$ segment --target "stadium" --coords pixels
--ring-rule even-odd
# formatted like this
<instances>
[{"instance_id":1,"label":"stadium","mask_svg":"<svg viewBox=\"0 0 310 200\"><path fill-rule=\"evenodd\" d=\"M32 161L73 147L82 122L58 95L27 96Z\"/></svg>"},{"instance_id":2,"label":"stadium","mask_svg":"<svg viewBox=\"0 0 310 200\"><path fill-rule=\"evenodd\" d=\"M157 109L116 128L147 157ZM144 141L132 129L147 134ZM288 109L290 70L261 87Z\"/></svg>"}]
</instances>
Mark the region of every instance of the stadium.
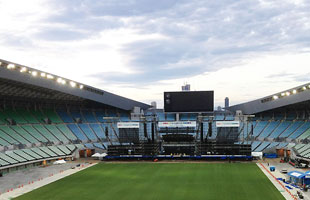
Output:
<instances>
[{"instance_id":1,"label":"stadium","mask_svg":"<svg viewBox=\"0 0 310 200\"><path fill-rule=\"evenodd\" d=\"M0 199L9 199L13 197L17 199L200 199L284 199L296 199L307 194L306 189L310 186L307 175L296 176L295 168L308 167L310 159L309 137L310 133L309 111L310 93L310 85L306 84L270 95L253 101L231 106L219 111L214 111L214 91L203 91L163 92L164 109L156 109L150 105L126 98L69 79L5 60L0 60L1 99L0 126L0 178L1 182ZM287 174L280 173L280 170L293 170Z\"/></svg>"}]
</instances>

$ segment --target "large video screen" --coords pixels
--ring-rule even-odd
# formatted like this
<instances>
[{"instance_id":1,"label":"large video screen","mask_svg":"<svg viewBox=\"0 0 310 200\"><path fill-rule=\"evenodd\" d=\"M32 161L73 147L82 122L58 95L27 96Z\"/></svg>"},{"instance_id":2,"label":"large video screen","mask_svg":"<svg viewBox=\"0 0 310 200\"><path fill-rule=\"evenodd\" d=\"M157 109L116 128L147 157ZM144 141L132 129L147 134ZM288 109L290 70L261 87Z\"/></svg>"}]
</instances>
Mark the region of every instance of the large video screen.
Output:
<instances>
[{"instance_id":1,"label":"large video screen","mask_svg":"<svg viewBox=\"0 0 310 200\"><path fill-rule=\"evenodd\" d=\"M164 92L164 108L165 112L210 112L214 111L214 91L186 91L184 92Z\"/></svg>"}]
</instances>

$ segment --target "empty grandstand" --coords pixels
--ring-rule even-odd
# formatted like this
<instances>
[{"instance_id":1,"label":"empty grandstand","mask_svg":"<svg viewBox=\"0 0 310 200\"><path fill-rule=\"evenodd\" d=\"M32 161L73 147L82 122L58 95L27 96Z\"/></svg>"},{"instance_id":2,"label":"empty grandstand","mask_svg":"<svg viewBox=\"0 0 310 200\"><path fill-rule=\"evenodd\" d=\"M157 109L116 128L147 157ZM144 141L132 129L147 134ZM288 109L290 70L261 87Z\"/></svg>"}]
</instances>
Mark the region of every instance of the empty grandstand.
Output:
<instances>
[{"instance_id":1,"label":"empty grandstand","mask_svg":"<svg viewBox=\"0 0 310 200\"><path fill-rule=\"evenodd\" d=\"M0 60L0 98L1 102L0 115L0 170L1 174L17 169L40 164L61 158L70 158L83 155L75 155L84 152L77 150L92 149L96 149L106 150L108 142L116 142L112 134L108 135L105 134L104 117L116 117L127 122L130 118L130 113L135 106L144 109L149 107L148 105L132 100L104 91L51 74L25 66L3 60Z\"/></svg>"}]
</instances>

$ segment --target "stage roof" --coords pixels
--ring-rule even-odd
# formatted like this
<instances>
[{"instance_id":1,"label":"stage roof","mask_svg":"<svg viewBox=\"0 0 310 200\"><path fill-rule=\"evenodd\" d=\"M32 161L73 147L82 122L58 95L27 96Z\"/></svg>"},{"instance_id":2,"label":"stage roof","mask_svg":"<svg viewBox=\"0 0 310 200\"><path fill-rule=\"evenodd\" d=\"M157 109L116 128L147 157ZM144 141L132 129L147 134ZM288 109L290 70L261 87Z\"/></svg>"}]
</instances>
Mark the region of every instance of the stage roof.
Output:
<instances>
[{"instance_id":1,"label":"stage roof","mask_svg":"<svg viewBox=\"0 0 310 200\"><path fill-rule=\"evenodd\" d=\"M254 114L266 111L283 107L289 106L294 104L307 103L310 101L310 83L308 83L303 85L270 95L263 98L240 104L228 107L226 109L232 112L237 112L235 111L240 110L245 114Z\"/></svg>"},{"instance_id":2,"label":"stage roof","mask_svg":"<svg viewBox=\"0 0 310 200\"><path fill-rule=\"evenodd\" d=\"M143 109L147 109L151 106L131 99L130 99L96 88L49 73L38 70L22 65L0 59L0 97L5 99L18 98L36 99L50 101L59 100L63 100L67 102L74 102L93 101L100 104L104 104L110 106L125 110L131 110L135 107L139 107Z\"/></svg>"}]
</instances>

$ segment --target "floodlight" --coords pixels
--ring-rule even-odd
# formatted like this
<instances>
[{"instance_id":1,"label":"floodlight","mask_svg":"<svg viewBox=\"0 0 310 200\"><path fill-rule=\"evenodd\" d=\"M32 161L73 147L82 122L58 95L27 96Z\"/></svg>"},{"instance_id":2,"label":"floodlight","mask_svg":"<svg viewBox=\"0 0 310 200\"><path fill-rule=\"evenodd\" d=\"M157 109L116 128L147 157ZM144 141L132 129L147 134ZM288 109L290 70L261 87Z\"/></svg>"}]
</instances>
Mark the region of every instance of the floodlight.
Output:
<instances>
[{"instance_id":1,"label":"floodlight","mask_svg":"<svg viewBox=\"0 0 310 200\"><path fill-rule=\"evenodd\" d=\"M81 90L82 89L85 87L82 85L79 86Z\"/></svg>"},{"instance_id":2,"label":"floodlight","mask_svg":"<svg viewBox=\"0 0 310 200\"><path fill-rule=\"evenodd\" d=\"M301 89L306 90L306 86L305 86Z\"/></svg>"},{"instance_id":3,"label":"floodlight","mask_svg":"<svg viewBox=\"0 0 310 200\"><path fill-rule=\"evenodd\" d=\"M281 93L281 96L285 96L285 93Z\"/></svg>"},{"instance_id":4,"label":"floodlight","mask_svg":"<svg viewBox=\"0 0 310 200\"><path fill-rule=\"evenodd\" d=\"M310 85L308 85L308 88L310 88Z\"/></svg>"},{"instance_id":5,"label":"floodlight","mask_svg":"<svg viewBox=\"0 0 310 200\"><path fill-rule=\"evenodd\" d=\"M27 71L27 68L26 67L22 67L20 71L22 73Z\"/></svg>"},{"instance_id":6,"label":"floodlight","mask_svg":"<svg viewBox=\"0 0 310 200\"><path fill-rule=\"evenodd\" d=\"M45 77L47 77L47 79L54 79L54 76L53 76L49 74Z\"/></svg>"},{"instance_id":7,"label":"floodlight","mask_svg":"<svg viewBox=\"0 0 310 200\"><path fill-rule=\"evenodd\" d=\"M61 82L63 85L67 83L65 82L67 81L63 80Z\"/></svg>"},{"instance_id":8,"label":"floodlight","mask_svg":"<svg viewBox=\"0 0 310 200\"><path fill-rule=\"evenodd\" d=\"M290 92L286 92L286 96L289 96L290 94Z\"/></svg>"},{"instance_id":9,"label":"floodlight","mask_svg":"<svg viewBox=\"0 0 310 200\"><path fill-rule=\"evenodd\" d=\"M38 72L36 71L32 71L32 76L37 76Z\"/></svg>"},{"instance_id":10,"label":"floodlight","mask_svg":"<svg viewBox=\"0 0 310 200\"><path fill-rule=\"evenodd\" d=\"M274 95L273 98L275 100L279 98L277 95Z\"/></svg>"},{"instance_id":11,"label":"floodlight","mask_svg":"<svg viewBox=\"0 0 310 200\"><path fill-rule=\"evenodd\" d=\"M46 77L46 73L42 72L41 75L41 77Z\"/></svg>"},{"instance_id":12,"label":"floodlight","mask_svg":"<svg viewBox=\"0 0 310 200\"><path fill-rule=\"evenodd\" d=\"M297 92L298 91L294 89L293 92L293 94L296 94Z\"/></svg>"},{"instance_id":13,"label":"floodlight","mask_svg":"<svg viewBox=\"0 0 310 200\"><path fill-rule=\"evenodd\" d=\"M72 81L70 81L70 85L73 87L76 87L76 83Z\"/></svg>"},{"instance_id":14,"label":"floodlight","mask_svg":"<svg viewBox=\"0 0 310 200\"><path fill-rule=\"evenodd\" d=\"M60 83L62 83L62 78L57 78L57 82Z\"/></svg>"},{"instance_id":15,"label":"floodlight","mask_svg":"<svg viewBox=\"0 0 310 200\"><path fill-rule=\"evenodd\" d=\"M11 69L15 69L15 65L14 64L10 64L6 66L8 67L6 68Z\"/></svg>"},{"instance_id":16,"label":"floodlight","mask_svg":"<svg viewBox=\"0 0 310 200\"><path fill-rule=\"evenodd\" d=\"M0 67L2 64L2 62L0 62Z\"/></svg>"}]
</instances>

